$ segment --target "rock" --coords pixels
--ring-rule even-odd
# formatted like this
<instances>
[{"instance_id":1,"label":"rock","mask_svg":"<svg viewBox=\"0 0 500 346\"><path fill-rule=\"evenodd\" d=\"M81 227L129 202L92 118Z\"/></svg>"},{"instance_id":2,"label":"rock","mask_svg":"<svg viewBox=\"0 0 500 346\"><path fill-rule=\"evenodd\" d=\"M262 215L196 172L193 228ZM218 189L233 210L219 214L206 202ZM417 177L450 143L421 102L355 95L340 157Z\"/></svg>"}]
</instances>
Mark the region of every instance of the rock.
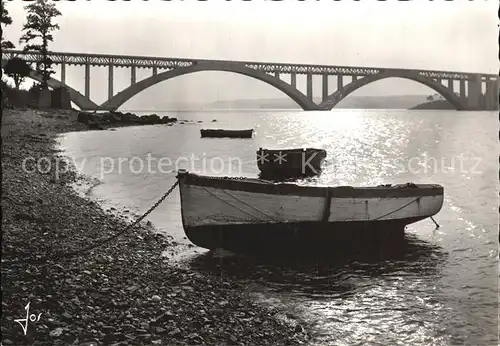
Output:
<instances>
[{"instance_id":1,"label":"rock","mask_svg":"<svg viewBox=\"0 0 500 346\"><path fill-rule=\"evenodd\" d=\"M163 122L157 114L152 114L150 115L144 115L140 117L139 116L138 123L145 124L153 125L156 124L160 124Z\"/></svg>"},{"instance_id":2,"label":"rock","mask_svg":"<svg viewBox=\"0 0 500 346\"><path fill-rule=\"evenodd\" d=\"M174 118L170 118L167 116L165 116L161 118L161 123L166 124L177 122L175 121L178 119Z\"/></svg>"},{"instance_id":3,"label":"rock","mask_svg":"<svg viewBox=\"0 0 500 346\"><path fill-rule=\"evenodd\" d=\"M302 333L304 332L304 328L299 324L297 324L294 330L295 333Z\"/></svg>"},{"instance_id":4,"label":"rock","mask_svg":"<svg viewBox=\"0 0 500 346\"><path fill-rule=\"evenodd\" d=\"M168 335L172 337L175 337L181 335L182 332L181 331L179 328L175 328L175 329L169 332Z\"/></svg>"},{"instance_id":5,"label":"rock","mask_svg":"<svg viewBox=\"0 0 500 346\"><path fill-rule=\"evenodd\" d=\"M93 114L85 112L79 112L77 118L77 122L87 124L92 121L95 121L95 118Z\"/></svg>"},{"instance_id":6,"label":"rock","mask_svg":"<svg viewBox=\"0 0 500 346\"><path fill-rule=\"evenodd\" d=\"M50 331L49 335L53 337L59 337L63 332L63 328L59 327L55 329L51 331Z\"/></svg>"},{"instance_id":7,"label":"rock","mask_svg":"<svg viewBox=\"0 0 500 346\"><path fill-rule=\"evenodd\" d=\"M147 340L151 339L152 335L150 334L140 334L142 335L137 336L141 339L146 341Z\"/></svg>"},{"instance_id":8,"label":"rock","mask_svg":"<svg viewBox=\"0 0 500 346\"><path fill-rule=\"evenodd\" d=\"M172 312L168 311L163 314L157 317L155 320L151 321L152 324L157 324L174 319L175 317L175 316Z\"/></svg>"},{"instance_id":9,"label":"rock","mask_svg":"<svg viewBox=\"0 0 500 346\"><path fill-rule=\"evenodd\" d=\"M103 130L103 128L99 123L95 122L89 122L87 123L88 129Z\"/></svg>"},{"instance_id":10,"label":"rock","mask_svg":"<svg viewBox=\"0 0 500 346\"><path fill-rule=\"evenodd\" d=\"M154 301L161 301L161 297L157 295L153 295L151 299Z\"/></svg>"},{"instance_id":11,"label":"rock","mask_svg":"<svg viewBox=\"0 0 500 346\"><path fill-rule=\"evenodd\" d=\"M62 317L66 319L70 320L74 317L72 315L66 312L65 311L62 315Z\"/></svg>"},{"instance_id":12,"label":"rock","mask_svg":"<svg viewBox=\"0 0 500 346\"><path fill-rule=\"evenodd\" d=\"M108 344L113 342L114 341L118 340L116 339L114 334L112 333L108 334L107 334L103 337L103 341Z\"/></svg>"},{"instance_id":13,"label":"rock","mask_svg":"<svg viewBox=\"0 0 500 346\"><path fill-rule=\"evenodd\" d=\"M195 339L201 337L196 333L191 333L185 338L190 339Z\"/></svg>"},{"instance_id":14,"label":"rock","mask_svg":"<svg viewBox=\"0 0 500 346\"><path fill-rule=\"evenodd\" d=\"M115 329L115 328L111 326L105 325L106 326L102 326L101 329L106 333L112 333Z\"/></svg>"}]
</instances>

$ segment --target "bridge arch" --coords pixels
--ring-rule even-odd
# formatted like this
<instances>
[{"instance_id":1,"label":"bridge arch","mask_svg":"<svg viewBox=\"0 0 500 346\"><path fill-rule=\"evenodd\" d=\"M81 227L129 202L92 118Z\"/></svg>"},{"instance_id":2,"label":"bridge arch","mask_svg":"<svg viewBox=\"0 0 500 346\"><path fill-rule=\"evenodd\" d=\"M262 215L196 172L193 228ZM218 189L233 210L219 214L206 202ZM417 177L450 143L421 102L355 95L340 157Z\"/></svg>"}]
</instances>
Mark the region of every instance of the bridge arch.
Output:
<instances>
[{"instance_id":1,"label":"bridge arch","mask_svg":"<svg viewBox=\"0 0 500 346\"><path fill-rule=\"evenodd\" d=\"M399 71L391 71L389 72L382 72L378 74L367 76L352 82L347 85L340 91L338 90L328 96L318 107L322 110L330 110L336 106L343 99L358 89L370 83L387 78L405 78L423 84L434 90L441 95L454 107L458 110L467 110L467 103L459 97L447 87L431 79L413 72Z\"/></svg>"},{"instance_id":2,"label":"bridge arch","mask_svg":"<svg viewBox=\"0 0 500 346\"><path fill-rule=\"evenodd\" d=\"M114 97L100 105L100 109L115 110L124 103L137 94L146 89L160 82L184 75L202 71L218 71L231 72L251 77L264 82L276 88L284 93L297 103L301 107L305 110L317 110L318 106L310 100L301 92L287 83L264 72L252 69L238 63L223 63L214 61L212 62L198 62L191 66L173 69L147 78L136 83L128 87L117 94Z\"/></svg>"},{"instance_id":3,"label":"bridge arch","mask_svg":"<svg viewBox=\"0 0 500 346\"><path fill-rule=\"evenodd\" d=\"M99 106L88 98L76 90L72 88L67 85L64 85L59 81L53 78L50 78L47 83L49 87L55 89L63 86L69 92L70 96L70 100L75 104L82 110L95 110L99 108ZM36 81L41 82L43 81L43 77L41 73L37 72L36 70L32 70L28 76L30 78ZM2 59L2 67L4 67L8 60Z\"/></svg>"}]
</instances>

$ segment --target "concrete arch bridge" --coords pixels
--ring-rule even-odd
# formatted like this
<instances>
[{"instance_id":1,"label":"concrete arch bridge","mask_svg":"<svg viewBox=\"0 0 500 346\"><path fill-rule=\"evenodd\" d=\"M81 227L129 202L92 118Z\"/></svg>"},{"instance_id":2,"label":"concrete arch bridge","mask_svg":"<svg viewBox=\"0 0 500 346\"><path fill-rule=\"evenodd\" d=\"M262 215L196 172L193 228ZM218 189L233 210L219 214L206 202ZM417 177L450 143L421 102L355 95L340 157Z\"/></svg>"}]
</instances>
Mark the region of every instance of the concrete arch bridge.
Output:
<instances>
[{"instance_id":1,"label":"concrete arch bridge","mask_svg":"<svg viewBox=\"0 0 500 346\"><path fill-rule=\"evenodd\" d=\"M458 110L498 109L499 85L498 75L460 72L344 66L282 63L171 58L78 53L49 52L50 57L55 65L61 65L61 81L52 78L48 83L53 89L64 85L68 90L72 101L83 110L116 110L128 100L142 91L160 82L180 76L202 71L225 71L247 76L262 81L281 91L293 100L304 110L330 110L351 93L368 84L380 80L393 77L409 79L427 86L439 94ZM108 66L108 100L99 105L90 99L90 66ZM66 67L72 65L85 67L85 85L83 93L65 84ZM39 52L25 52L17 50L2 50L2 66L12 57L17 56L30 63L38 63L42 57ZM115 94L113 72L115 67L130 68L130 85ZM321 78L321 102L315 102L313 95L313 81L314 77ZM152 75L137 82L136 73L138 68L151 69ZM306 93L301 92L297 86L297 75L306 75ZM34 71L29 75L33 79L41 81L41 75ZM337 79L333 90L328 86L332 76ZM281 79L286 75L290 75L290 83ZM454 90L455 81L458 81L459 90Z\"/></svg>"}]
</instances>

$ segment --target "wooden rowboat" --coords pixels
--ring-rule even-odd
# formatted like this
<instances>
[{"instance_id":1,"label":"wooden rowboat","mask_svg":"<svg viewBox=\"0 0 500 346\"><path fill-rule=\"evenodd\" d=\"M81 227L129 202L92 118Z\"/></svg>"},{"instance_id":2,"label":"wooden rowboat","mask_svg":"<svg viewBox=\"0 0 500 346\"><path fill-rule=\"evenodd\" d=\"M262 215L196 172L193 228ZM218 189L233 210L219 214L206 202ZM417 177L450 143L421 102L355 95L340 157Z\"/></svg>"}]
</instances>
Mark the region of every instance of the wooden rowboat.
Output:
<instances>
[{"instance_id":1,"label":"wooden rowboat","mask_svg":"<svg viewBox=\"0 0 500 346\"><path fill-rule=\"evenodd\" d=\"M179 181L181 204L182 221L185 232L190 241L201 247L209 249L221 248L237 252L272 251L285 248L316 249L338 245L343 245L365 239L380 238L403 238L405 226L437 214L443 206L443 187L439 185L424 184L384 185L375 187L327 186L301 186L289 183L274 183L259 179L200 176L180 169L177 176Z\"/></svg>"},{"instance_id":2,"label":"wooden rowboat","mask_svg":"<svg viewBox=\"0 0 500 346\"><path fill-rule=\"evenodd\" d=\"M257 152L257 165L261 173L261 178L281 178L307 176L316 175L320 173L322 164L327 154L326 150L322 149L308 148L273 150L260 148Z\"/></svg>"},{"instance_id":3,"label":"wooden rowboat","mask_svg":"<svg viewBox=\"0 0 500 346\"><path fill-rule=\"evenodd\" d=\"M241 130L235 130L213 129L202 129L200 130L201 134L201 138L205 137L224 138L224 137L231 138L252 138L253 133L253 129Z\"/></svg>"}]
</instances>

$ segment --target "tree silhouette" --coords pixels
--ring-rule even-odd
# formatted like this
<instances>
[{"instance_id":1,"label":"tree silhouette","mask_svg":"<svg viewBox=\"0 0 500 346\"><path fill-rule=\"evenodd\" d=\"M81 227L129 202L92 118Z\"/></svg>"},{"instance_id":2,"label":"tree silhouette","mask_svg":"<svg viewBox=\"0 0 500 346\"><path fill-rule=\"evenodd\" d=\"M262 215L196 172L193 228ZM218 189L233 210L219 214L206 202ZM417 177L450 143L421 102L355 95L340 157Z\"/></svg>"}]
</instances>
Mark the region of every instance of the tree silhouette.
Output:
<instances>
[{"instance_id":1,"label":"tree silhouette","mask_svg":"<svg viewBox=\"0 0 500 346\"><path fill-rule=\"evenodd\" d=\"M8 11L5 6L5 2L2 0L1 3L1 16L0 21L3 26L7 26L12 24L12 19L10 16ZM1 49L10 49L15 48L14 44L10 41L6 40L4 40L3 29L2 27L1 32Z\"/></svg>"},{"instance_id":2,"label":"tree silhouette","mask_svg":"<svg viewBox=\"0 0 500 346\"><path fill-rule=\"evenodd\" d=\"M20 86L20 85L29 74L32 68L26 63L26 61L18 57L12 57L6 64L4 68L5 74L14 79L15 86L18 91Z\"/></svg>"},{"instance_id":3,"label":"tree silhouette","mask_svg":"<svg viewBox=\"0 0 500 346\"><path fill-rule=\"evenodd\" d=\"M52 32L59 29L59 25L52 22L54 18L61 15L55 6L55 4L46 0L36 0L36 2L30 4L25 7L28 13L27 20L23 27L24 34L20 39L20 43L25 42L26 44L23 51L38 51L42 54L42 58L37 64L35 69L43 75L43 80L40 86L44 89L49 88L47 83L50 78L51 74L56 73L51 68L52 62L48 55L48 43L53 41L53 37ZM41 38L41 44L29 43Z\"/></svg>"}]
</instances>

